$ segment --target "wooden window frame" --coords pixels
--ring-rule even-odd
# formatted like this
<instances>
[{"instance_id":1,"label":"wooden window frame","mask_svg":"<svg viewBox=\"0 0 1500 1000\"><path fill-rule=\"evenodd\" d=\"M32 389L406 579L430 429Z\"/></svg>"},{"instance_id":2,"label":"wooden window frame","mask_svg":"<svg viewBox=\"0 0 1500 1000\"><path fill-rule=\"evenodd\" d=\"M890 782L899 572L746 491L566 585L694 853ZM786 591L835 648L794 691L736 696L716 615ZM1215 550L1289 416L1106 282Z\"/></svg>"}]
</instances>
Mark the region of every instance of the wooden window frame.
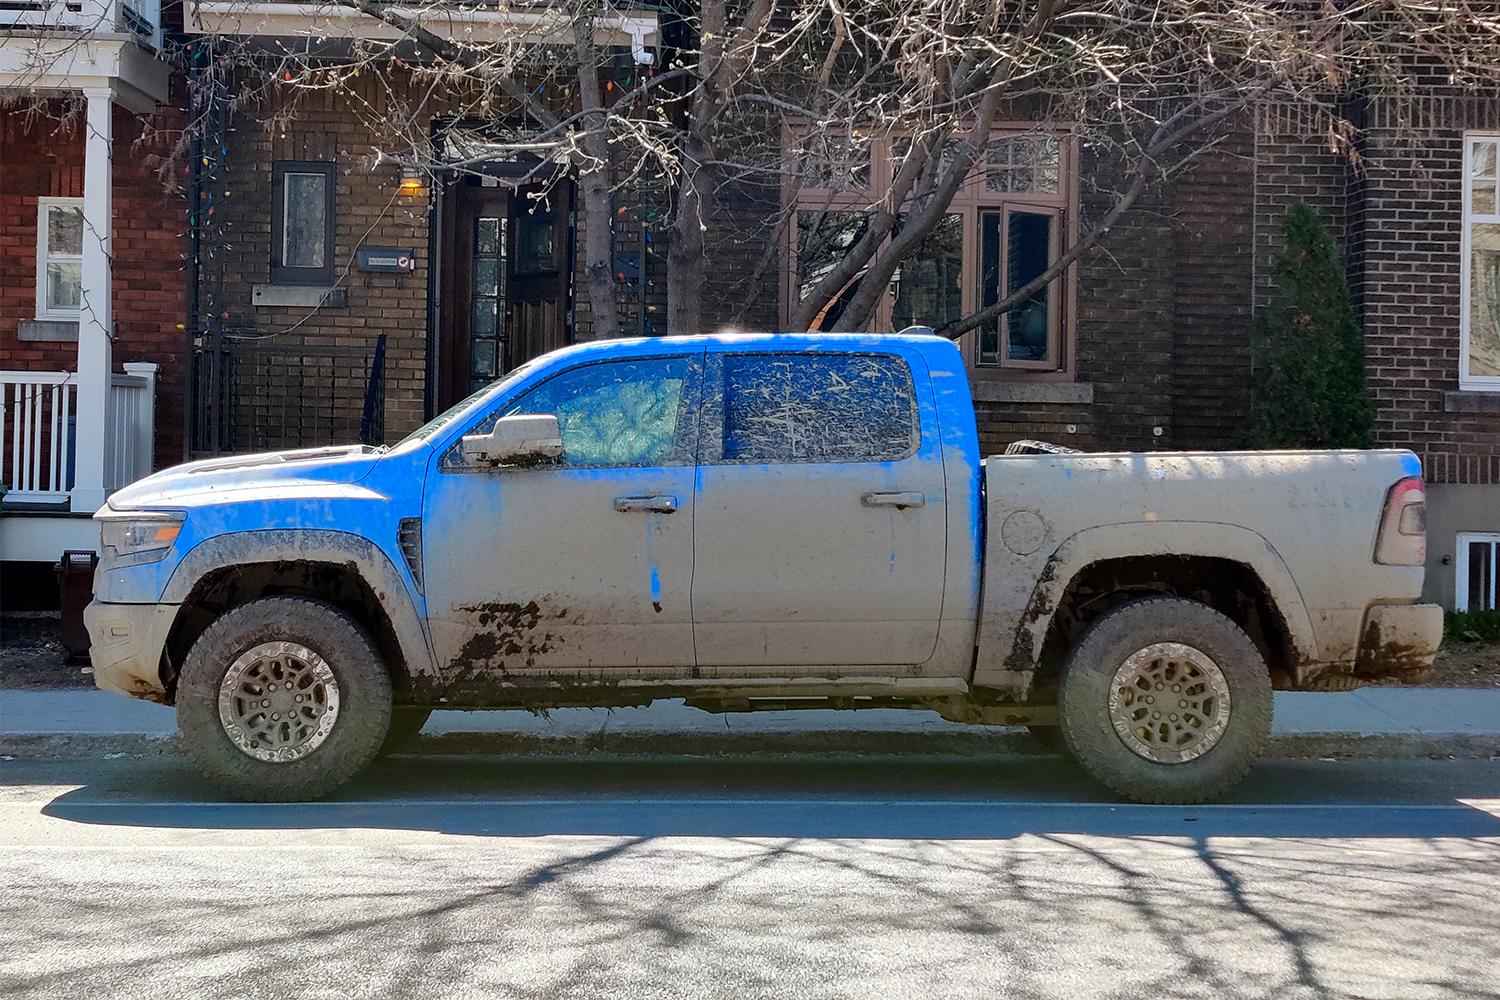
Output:
<instances>
[{"instance_id":1,"label":"wooden window frame","mask_svg":"<svg viewBox=\"0 0 1500 1000\"><path fill-rule=\"evenodd\" d=\"M271 227L271 252L270 279L272 284L331 287L334 279L336 199L336 179L335 163L328 161L302 161L278 160L272 164ZM325 178L327 198L325 204L325 262L319 267L289 267L282 263L283 246L285 233L285 176L289 174L322 174Z\"/></svg>"},{"instance_id":2,"label":"wooden window frame","mask_svg":"<svg viewBox=\"0 0 1500 1000\"><path fill-rule=\"evenodd\" d=\"M1077 130L1065 125L1048 127L1045 132L1059 140L1057 193L988 191L984 160L975 164L946 212L963 216L963 257L962 308L965 316L977 310L980 294L979 218L981 213L1023 211L1056 215L1054 255L1061 255L1076 242L1079 193ZM893 143L904 137L901 133L855 132L849 138L870 141L869 188L813 188L801 186L802 165L792 159L783 174L782 203L790 208L790 217L784 226L780 321L784 329L800 293L797 278L798 215L804 211L870 212L887 193L894 174ZM1075 263L1054 281L1050 344L1053 361L979 364L978 330L959 337L958 343L972 378L1032 381L1072 381L1076 374L1076 290L1077 268ZM992 127L990 141L1036 134L1041 131L1035 122L1005 120ZM871 326L878 331L890 331L893 295L882 294ZM801 128L794 125L783 130L783 150L796 151Z\"/></svg>"}]
</instances>

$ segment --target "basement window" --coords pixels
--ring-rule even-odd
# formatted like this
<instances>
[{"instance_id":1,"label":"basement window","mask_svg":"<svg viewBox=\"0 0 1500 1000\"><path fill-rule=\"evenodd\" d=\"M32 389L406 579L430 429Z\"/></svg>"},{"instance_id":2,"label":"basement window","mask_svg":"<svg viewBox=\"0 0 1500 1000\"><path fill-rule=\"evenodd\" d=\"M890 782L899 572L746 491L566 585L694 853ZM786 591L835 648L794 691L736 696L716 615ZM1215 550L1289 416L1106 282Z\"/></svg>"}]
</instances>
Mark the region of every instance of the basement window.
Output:
<instances>
[{"instance_id":1,"label":"basement window","mask_svg":"<svg viewBox=\"0 0 1500 1000\"><path fill-rule=\"evenodd\" d=\"M1456 554L1455 609L1460 611L1493 610L1500 608L1497 597L1497 564L1500 560L1500 533L1462 533L1457 536Z\"/></svg>"},{"instance_id":2,"label":"basement window","mask_svg":"<svg viewBox=\"0 0 1500 1000\"><path fill-rule=\"evenodd\" d=\"M334 204L334 165L328 162L276 161L273 165L272 188L272 244L271 283L278 285L302 285L331 286L333 282Z\"/></svg>"}]
</instances>

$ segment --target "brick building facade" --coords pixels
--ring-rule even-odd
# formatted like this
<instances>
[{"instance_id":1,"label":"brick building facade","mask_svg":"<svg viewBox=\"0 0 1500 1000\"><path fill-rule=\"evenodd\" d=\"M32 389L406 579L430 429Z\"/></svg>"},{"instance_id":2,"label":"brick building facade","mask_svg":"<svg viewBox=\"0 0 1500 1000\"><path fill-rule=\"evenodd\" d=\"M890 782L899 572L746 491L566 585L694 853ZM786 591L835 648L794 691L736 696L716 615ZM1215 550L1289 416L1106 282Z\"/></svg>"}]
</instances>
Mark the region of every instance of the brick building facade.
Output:
<instances>
[{"instance_id":1,"label":"brick building facade","mask_svg":"<svg viewBox=\"0 0 1500 1000\"><path fill-rule=\"evenodd\" d=\"M189 350L183 321L188 293L185 201L179 177L172 176L171 152L184 124L182 113L169 107L144 117L117 106L114 110L113 234L114 358L116 372L127 362L157 363L155 465L163 467L181 462ZM83 196L84 144L81 116L55 104L43 114L32 114L21 108L0 110L0 369L70 371L77 366L77 320L49 321L39 315L38 283L46 263L39 264L38 247L43 205L71 205Z\"/></svg>"}]
</instances>

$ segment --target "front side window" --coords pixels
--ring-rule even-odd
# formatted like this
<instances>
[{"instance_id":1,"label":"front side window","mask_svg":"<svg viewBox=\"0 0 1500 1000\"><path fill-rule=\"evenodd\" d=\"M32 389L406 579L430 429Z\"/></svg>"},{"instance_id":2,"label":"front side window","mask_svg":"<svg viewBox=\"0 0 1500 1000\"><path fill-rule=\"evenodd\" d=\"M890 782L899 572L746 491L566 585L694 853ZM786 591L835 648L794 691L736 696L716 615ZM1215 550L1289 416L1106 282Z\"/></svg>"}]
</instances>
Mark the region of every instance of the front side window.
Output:
<instances>
[{"instance_id":1,"label":"front side window","mask_svg":"<svg viewBox=\"0 0 1500 1000\"><path fill-rule=\"evenodd\" d=\"M471 435L489 433L498 417L515 414L556 414L564 446L563 467L658 467L692 464L692 445L684 426L685 401L695 366L688 356L587 364L561 372L496 410L466 433ZM455 445L444 458L444 468L455 470L462 466L461 445Z\"/></svg>"},{"instance_id":2,"label":"front side window","mask_svg":"<svg viewBox=\"0 0 1500 1000\"><path fill-rule=\"evenodd\" d=\"M84 230L82 200L74 198L43 198L39 200L38 233L37 317L77 319L81 306L82 247Z\"/></svg>"},{"instance_id":3,"label":"front side window","mask_svg":"<svg viewBox=\"0 0 1500 1000\"><path fill-rule=\"evenodd\" d=\"M1500 534L1458 534L1456 550L1455 609L1461 611L1494 610L1500 607L1497 591L1497 571L1500 567Z\"/></svg>"},{"instance_id":4,"label":"front side window","mask_svg":"<svg viewBox=\"0 0 1500 1000\"><path fill-rule=\"evenodd\" d=\"M332 285L333 277L334 167L330 162L277 161L273 166L272 241L271 279L274 284Z\"/></svg>"},{"instance_id":5,"label":"front side window","mask_svg":"<svg viewBox=\"0 0 1500 1000\"><path fill-rule=\"evenodd\" d=\"M899 461L916 451L920 438L913 383L905 361L886 355L825 355L733 354L722 356L722 433L719 460L722 464L757 464L883 462Z\"/></svg>"},{"instance_id":6,"label":"front side window","mask_svg":"<svg viewBox=\"0 0 1500 1000\"><path fill-rule=\"evenodd\" d=\"M1500 390L1500 195L1496 192L1500 183L1500 134L1480 135L1466 135L1465 148L1463 287L1464 291L1460 383L1463 388Z\"/></svg>"}]
</instances>

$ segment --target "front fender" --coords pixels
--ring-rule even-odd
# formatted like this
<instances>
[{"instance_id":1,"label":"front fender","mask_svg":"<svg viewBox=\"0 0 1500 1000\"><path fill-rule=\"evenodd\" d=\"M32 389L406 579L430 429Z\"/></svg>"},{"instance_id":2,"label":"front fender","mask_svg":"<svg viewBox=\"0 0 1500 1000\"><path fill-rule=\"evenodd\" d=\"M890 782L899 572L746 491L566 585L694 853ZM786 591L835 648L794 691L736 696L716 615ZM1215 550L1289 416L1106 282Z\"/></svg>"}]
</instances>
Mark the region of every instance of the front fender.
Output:
<instances>
[{"instance_id":1,"label":"front fender","mask_svg":"<svg viewBox=\"0 0 1500 1000\"><path fill-rule=\"evenodd\" d=\"M974 680L976 686L1026 691L1061 599L1074 577L1088 566L1103 561L1135 557L1186 556L1219 558L1249 566L1264 584L1277 611L1283 616L1298 664L1315 662L1318 656L1314 630L1305 602L1284 560L1261 534L1240 526L1206 522L1162 521L1114 524L1084 529L1067 538L1035 569L1037 584L1028 592L1022 587L992 586L987 572ZM1010 566L1012 572L1024 571L1019 560Z\"/></svg>"},{"instance_id":2,"label":"front fender","mask_svg":"<svg viewBox=\"0 0 1500 1000\"><path fill-rule=\"evenodd\" d=\"M351 567L363 579L386 614L400 648L410 679L441 683L443 679L436 662L428 632L403 575L379 546L366 538L351 533L324 529L265 529L215 535L199 543L178 564L167 584L160 602L167 604L182 604L201 580L215 570L256 563L279 562L318 562Z\"/></svg>"}]
</instances>

